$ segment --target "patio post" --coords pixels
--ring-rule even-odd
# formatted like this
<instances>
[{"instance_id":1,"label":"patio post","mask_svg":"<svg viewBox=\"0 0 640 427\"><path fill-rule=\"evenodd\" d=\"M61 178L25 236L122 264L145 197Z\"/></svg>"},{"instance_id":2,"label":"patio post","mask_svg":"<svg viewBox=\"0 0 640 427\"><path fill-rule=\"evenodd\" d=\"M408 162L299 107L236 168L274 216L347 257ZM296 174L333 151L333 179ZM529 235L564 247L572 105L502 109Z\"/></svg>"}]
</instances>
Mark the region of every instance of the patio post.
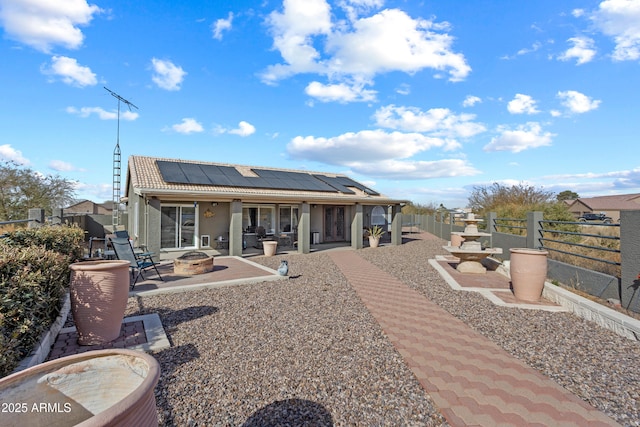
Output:
<instances>
[{"instance_id":1,"label":"patio post","mask_svg":"<svg viewBox=\"0 0 640 427\"><path fill-rule=\"evenodd\" d=\"M355 206L354 212L352 220L351 231L351 247L355 249L363 249L363 208L362 204L357 203Z\"/></svg>"},{"instance_id":2,"label":"patio post","mask_svg":"<svg viewBox=\"0 0 640 427\"><path fill-rule=\"evenodd\" d=\"M229 236L229 255L234 256L242 256L243 246L242 223L242 200L235 199L230 204L230 213Z\"/></svg>"},{"instance_id":3,"label":"patio post","mask_svg":"<svg viewBox=\"0 0 640 427\"><path fill-rule=\"evenodd\" d=\"M310 233L310 206L308 202L302 202L299 208L300 216L298 226L298 252L302 254L308 254L310 251L310 242L311 238Z\"/></svg>"},{"instance_id":4,"label":"patio post","mask_svg":"<svg viewBox=\"0 0 640 427\"><path fill-rule=\"evenodd\" d=\"M391 245L402 245L402 217L401 208L400 204L395 204L392 208L391 236Z\"/></svg>"}]
</instances>

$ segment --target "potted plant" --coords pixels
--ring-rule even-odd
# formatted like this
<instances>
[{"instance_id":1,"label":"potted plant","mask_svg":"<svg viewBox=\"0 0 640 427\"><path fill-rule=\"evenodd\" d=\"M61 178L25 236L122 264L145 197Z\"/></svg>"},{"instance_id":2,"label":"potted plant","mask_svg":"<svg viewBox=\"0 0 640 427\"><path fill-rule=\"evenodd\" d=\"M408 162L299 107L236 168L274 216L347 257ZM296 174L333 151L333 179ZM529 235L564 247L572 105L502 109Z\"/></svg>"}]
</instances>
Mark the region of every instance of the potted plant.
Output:
<instances>
[{"instance_id":1,"label":"potted plant","mask_svg":"<svg viewBox=\"0 0 640 427\"><path fill-rule=\"evenodd\" d=\"M83 345L92 345L106 343L115 339L119 336L128 298L130 278L129 273L130 262L123 260L105 260L101 261L86 261L71 264L70 290L71 306L74 321L78 334L78 344Z\"/></svg>"},{"instance_id":2,"label":"potted plant","mask_svg":"<svg viewBox=\"0 0 640 427\"><path fill-rule=\"evenodd\" d=\"M370 247L378 247L379 245L380 239L385 233L385 232L382 227L376 225L367 229L367 233L370 245Z\"/></svg>"},{"instance_id":3,"label":"potted plant","mask_svg":"<svg viewBox=\"0 0 640 427\"><path fill-rule=\"evenodd\" d=\"M535 302L540 300L546 279L547 273L547 258L548 252L544 250L524 248L511 248L509 268L512 286L514 295L518 300Z\"/></svg>"},{"instance_id":4,"label":"potted plant","mask_svg":"<svg viewBox=\"0 0 640 427\"><path fill-rule=\"evenodd\" d=\"M154 389L159 379L160 367L155 358L145 352L122 349L91 351L61 358L40 364L0 379L0 401L9 403L12 410L2 414L2 425L43 425L96 427L101 426L158 426Z\"/></svg>"}]
</instances>

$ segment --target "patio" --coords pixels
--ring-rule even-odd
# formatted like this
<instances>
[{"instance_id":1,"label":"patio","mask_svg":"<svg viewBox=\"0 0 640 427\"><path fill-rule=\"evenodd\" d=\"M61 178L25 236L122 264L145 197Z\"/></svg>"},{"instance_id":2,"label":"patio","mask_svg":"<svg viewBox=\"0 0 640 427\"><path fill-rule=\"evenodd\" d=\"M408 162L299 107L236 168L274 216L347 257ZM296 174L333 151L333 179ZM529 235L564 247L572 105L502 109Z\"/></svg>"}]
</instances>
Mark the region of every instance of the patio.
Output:
<instances>
[{"instance_id":1,"label":"patio","mask_svg":"<svg viewBox=\"0 0 640 427\"><path fill-rule=\"evenodd\" d=\"M446 418L450 425L495 425L498 419L511 424L537 421L546 425L552 420L599 421L601 425L613 424L599 410L625 425L638 425L640 411L636 405L640 367L634 362L639 349L638 344L567 313L557 313L496 305L477 292L456 292L428 261L442 254L442 241L428 234L412 234L405 245L361 250L328 250L306 255L282 254L274 257L250 256L250 262L274 270L284 258L290 262L290 279L250 284L235 284L187 292L139 295L128 300L127 317L158 313L171 347L153 353L163 368L156 394L160 423L166 425L204 424L255 425L282 423L325 425L441 425ZM149 280L136 285L136 291L147 292L163 290L150 274ZM177 280L167 282L181 287L195 285ZM233 265L210 273L232 273ZM225 257L216 257L216 265L224 266ZM260 275L265 270L250 264ZM158 288L142 290L147 284Z\"/></svg>"}]
</instances>

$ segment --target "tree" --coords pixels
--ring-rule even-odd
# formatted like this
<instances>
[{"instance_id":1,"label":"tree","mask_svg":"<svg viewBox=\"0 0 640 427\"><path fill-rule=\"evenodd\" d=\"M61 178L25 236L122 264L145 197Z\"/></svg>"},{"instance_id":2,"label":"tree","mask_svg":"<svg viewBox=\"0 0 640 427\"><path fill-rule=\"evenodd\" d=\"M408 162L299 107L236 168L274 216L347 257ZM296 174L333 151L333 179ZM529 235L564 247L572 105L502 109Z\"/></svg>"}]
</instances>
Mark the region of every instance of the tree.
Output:
<instances>
[{"instance_id":1,"label":"tree","mask_svg":"<svg viewBox=\"0 0 640 427\"><path fill-rule=\"evenodd\" d=\"M13 162L2 162L0 166L0 220L8 220L27 219L29 208L45 208L45 214L51 215L54 208L59 208L72 203L75 196L75 182L66 179L59 176L43 175L28 168L24 168Z\"/></svg>"},{"instance_id":2,"label":"tree","mask_svg":"<svg viewBox=\"0 0 640 427\"><path fill-rule=\"evenodd\" d=\"M433 214L437 209L433 203L425 205L418 203L410 202L403 206L401 210L403 214Z\"/></svg>"},{"instance_id":3,"label":"tree","mask_svg":"<svg viewBox=\"0 0 640 427\"><path fill-rule=\"evenodd\" d=\"M528 206L551 202L553 199L554 193L523 184L516 185L509 187L498 183L494 183L490 186L480 186L474 187L468 200L470 208L475 212L481 213L488 212L494 209L498 206L513 205Z\"/></svg>"},{"instance_id":4,"label":"tree","mask_svg":"<svg viewBox=\"0 0 640 427\"><path fill-rule=\"evenodd\" d=\"M570 190L566 190L557 194L556 199L559 201L574 200L579 198L578 194Z\"/></svg>"},{"instance_id":5,"label":"tree","mask_svg":"<svg viewBox=\"0 0 640 427\"><path fill-rule=\"evenodd\" d=\"M533 211L542 211L545 219L560 221L572 221L575 217L569 212L565 203L556 200L554 193L522 184L510 187L495 183L490 186L474 187L469 199L469 206L476 213L482 216L489 212L495 212L498 218L525 218L527 213Z\"/></svg>"}]
</instances>

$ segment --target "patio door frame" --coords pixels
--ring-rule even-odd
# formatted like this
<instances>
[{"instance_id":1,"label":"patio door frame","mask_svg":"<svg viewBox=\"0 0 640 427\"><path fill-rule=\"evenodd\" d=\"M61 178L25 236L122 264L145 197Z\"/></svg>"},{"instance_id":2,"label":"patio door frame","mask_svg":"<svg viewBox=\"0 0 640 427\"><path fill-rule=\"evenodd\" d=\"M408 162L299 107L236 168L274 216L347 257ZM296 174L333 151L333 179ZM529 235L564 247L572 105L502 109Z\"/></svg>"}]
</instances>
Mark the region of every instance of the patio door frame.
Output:
<instances>
[{"instance_id":1,"label":"patio door frame","mask_svg":"<svg viewBox=\"0 0 640 427\"><path fill-rule=\"evenodd\" d=\"M198 238L198 206L194 204L178 203L173 204L162 204L160 209L161 213L160 241L162 250L175 250L196 249ZM162 246L164 229L162 222L165 218L164 211L167 208L174 209L176 215L173 222L173 238L174 242L173 246ZM192 241L188 244L182 245L184 239L183 234L193 233ZM190 209L194 210L192 218L190 212L184 212ZM193 227L191 232L187 227ZM192 219L193 225L190 224Z\"/></svg>"},{"instance_id":2,"label":"patio door frame","mask_svg":"<svg viewBox=\"0 0 640 427\"><path fill-rule=\"evenodd\" d=\"M346 241L346 206L342 205L325 205L323 208L323 242L337 242Z\"/></svg>"}]
</instances>

